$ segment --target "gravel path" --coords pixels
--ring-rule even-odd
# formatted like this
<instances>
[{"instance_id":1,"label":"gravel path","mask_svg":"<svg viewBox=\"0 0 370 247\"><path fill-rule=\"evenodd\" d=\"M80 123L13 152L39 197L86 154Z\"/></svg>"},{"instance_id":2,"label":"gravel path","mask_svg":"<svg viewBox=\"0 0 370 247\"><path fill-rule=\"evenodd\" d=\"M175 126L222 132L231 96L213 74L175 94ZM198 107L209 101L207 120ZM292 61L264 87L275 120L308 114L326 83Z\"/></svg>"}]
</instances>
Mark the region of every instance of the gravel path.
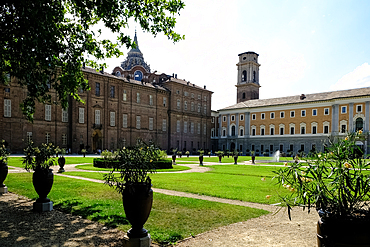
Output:
<instances>
[{"instance_id":1,"label":"gravel path","mask_svg":"<svg viewBox=\"0 0 370 247\"><path fill-rule=\"evenodd\" d=\"M121 246L124 233L116 229L110 229L98 223L60 212L56 210L49 212L43 213L47 220L40 220L39 214L32 211L32 201L24 197L10 193L0 196L0 246ZM316 212L309 214L296 207L292 213L292 221L289 220L285 209L277 211L278 207L262 204L239 201L168 190L153 188L154 192L175 196L188 197L205 200L263 209L273 213L256 218L226 226L180 241L176 246L185 247L230 246L230 247L249 246L316 246L316 224L319 218ZM205 172L209 168L186 164L193 169L182 172ZM60 174L54 174L68 177L102 183L104 181ZM66 171L82 171L71 165L65 165ZM14 168L8 172L25 172L20 168Z\"/></svg>"}]
</instances>

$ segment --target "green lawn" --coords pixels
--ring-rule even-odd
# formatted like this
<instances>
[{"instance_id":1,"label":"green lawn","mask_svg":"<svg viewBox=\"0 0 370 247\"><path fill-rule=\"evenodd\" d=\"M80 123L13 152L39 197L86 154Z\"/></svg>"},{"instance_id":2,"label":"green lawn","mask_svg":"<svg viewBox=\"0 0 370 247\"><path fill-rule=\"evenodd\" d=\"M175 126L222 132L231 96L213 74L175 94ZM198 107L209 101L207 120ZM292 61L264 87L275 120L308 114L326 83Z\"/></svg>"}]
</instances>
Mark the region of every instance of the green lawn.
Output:
<instances>
[{"instance_id":1,"label":"green lawn","mask_svg":"<svg viewBox=\"0 0 370 247\"><path fill-rule=\"evenodd\" d=\"M90 157L71 157L65 156L66 162L66 164L79 164L90 163L92 164L94 158ZM19 167L23 168L24 167L23 162L22 164L23 158L21 157L8 157L8 165L11 166Z\"/></svg>"},{"instance_id":2,"label":"green lawn","mask_svg":"<svg viewBox=\"0 0 370 247\"><path fill-rule=\"evenodd\" d=\"M110 171L113 169L109 168L102 168L94 167L93 164L86 164L84 165L77 165L76 168L83 170L101 171ZM191 169L191 168L183 166L175 165L174 164L172 169L158 169L155 171L160 172L173 172L187 170Z\"/></svg>"},{"instance_id":3,"label":"green lawn","mask_svg":"<svg viewBox=\"0 0 370 247\"><path fill-rule=\"evenodd\" d=\"M276 181L271 180L274 175L271 170L279 169L274 167L256 166L215 165L213 166L205 166L213 169L205 173L189 173L175 174L177 173L163 174L158 173L151 175L153 186L155 188L159 188L179 191L231 199L260 203L270 204L279 202L279 196L288 193L287 189L276 187ZM102 174L97 173L75 172L67 172L66 174L97 179L103 179ZM272 195L268 200L266 197L267 195ZM265 178L264 182L261 178Z\"/></svg>"},{"instance_id":4,"label":"green lawn","mask_svg":"<svg viewBox=\"0 0 370 247\"><path fill-rule=\"evenodd\" d=\"M267 211L245 207L188 198L177 197L154 193L154 199L152 212L145 226L149 231L154 241L161 243L175 242L175 241L229 224L247 220L268 213ZM103 223L127 231L130 227L126 219L122 205L121 196L111 188L103 184L67 178L58 176L54 176L54 184L49 197L54 203L55 209L81 216L85 218ZM7 184L9 191L26 196L32 199L36 199L37 195L32 186L32 173L23 173L21 174L9 174L5 182Z\"/></svg>"}]
</instances>

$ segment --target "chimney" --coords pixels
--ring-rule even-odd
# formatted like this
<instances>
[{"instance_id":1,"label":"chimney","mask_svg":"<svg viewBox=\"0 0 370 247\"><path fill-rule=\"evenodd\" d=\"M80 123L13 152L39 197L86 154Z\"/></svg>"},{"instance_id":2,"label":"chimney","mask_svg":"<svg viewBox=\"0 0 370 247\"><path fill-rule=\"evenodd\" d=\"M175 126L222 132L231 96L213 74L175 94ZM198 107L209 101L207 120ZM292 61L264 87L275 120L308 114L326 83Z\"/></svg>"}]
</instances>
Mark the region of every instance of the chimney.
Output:
<instances>
[{"instance_id":1,"label":"chimney","mask_svg":"<svg viewBox=\"0 0 370 247\"><path fill-rule=\"evenodd\" d=\"M206 89L206 85L204 85L204 89Z\"/></svg>"},{"instance_id":2,"label":"chimney","mask_svg":"<svg viewBox=\"0 0 370 247\"><path fill-rule=\"evenodd\" d=\"M301 100L305 99L306 98L305 94L301 94L300 99Z\"/></svg>"},{"instance_id":3,"label":"chimney","mask_svg":"<svg viewBox=\"0 0 370 247\"><path fill-rule=\"evenodd\" d=\"M104 67L102 67L100 72L103 74L104 74Z\"/></svg>"},{"instance_id":4,"label":"chimney","mask_svg":"<svg viewBox=\"0 0 370 247\"><path fill-rule=\"evenodd\" d=\"M187 84L188 86L190 82L187 82Z\"/></svg>"},{"instance_id":5,"label":"chimney","mask_svg":"<svg viewBox=\"0 0 370 247\"><path fill-rule=\"evenodd\" d=\"M175 74L175 78L177 79L177 74Z\"/></svg>"},{"instance_id":6,"label":"chimney","mask_svg":"<svg viewBox=\"0 0 370 247\"><path fill-rule=\"evenodd\" d=\"M85 69L85 62L83 62L83 69Z\"/></svg>"}]
</instances>

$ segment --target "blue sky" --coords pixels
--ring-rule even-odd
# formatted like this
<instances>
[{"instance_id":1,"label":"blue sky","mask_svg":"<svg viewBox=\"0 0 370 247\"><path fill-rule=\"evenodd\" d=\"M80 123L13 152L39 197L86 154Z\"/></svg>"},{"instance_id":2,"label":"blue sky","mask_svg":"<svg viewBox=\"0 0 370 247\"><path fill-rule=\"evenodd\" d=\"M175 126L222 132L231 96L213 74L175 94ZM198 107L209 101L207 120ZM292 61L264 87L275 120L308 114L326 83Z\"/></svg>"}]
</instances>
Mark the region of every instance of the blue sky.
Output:
<instances>
[{"instance_id":1,"label":"blue sky","mask_svg":"<svg viewBox=\"0 0 370 247\"><path fill-rule=\"evenodd\" d=\"M370 1L300 1L294 0L279 1L265 0L253 1L189 0L177 19L177 32L185 35L185 40L174 44L161 34L155 37L138 29L139 46L147 63L155 70L169 74L175 73L181 78L201 86L206 85L208 89L214 92L212 99L212 109L217 110L236 103L236 89L238 53L253 51L259 54L260 72L260 98L269 98L312 93L370 86L370 33L369 29L370 19ZM122 48L125 56L107 60L109 72L126 58L127 50ZM133 22L127 32L133 35L137 26Z\"/></svg>"}]
</instances>

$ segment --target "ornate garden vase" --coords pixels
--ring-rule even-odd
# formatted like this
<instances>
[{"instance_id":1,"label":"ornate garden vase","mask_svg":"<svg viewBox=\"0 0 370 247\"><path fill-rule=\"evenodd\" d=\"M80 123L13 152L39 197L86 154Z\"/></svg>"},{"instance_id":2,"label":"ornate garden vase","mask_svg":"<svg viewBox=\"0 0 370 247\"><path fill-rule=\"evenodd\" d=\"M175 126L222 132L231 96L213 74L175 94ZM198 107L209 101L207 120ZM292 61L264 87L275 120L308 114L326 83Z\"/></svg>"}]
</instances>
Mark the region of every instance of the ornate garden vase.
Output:
<instances>
[{"instance_id":1,"label":"ornate garden vase","mask_svg":"<svg viewBox=\"0 0 370 247\"><path fill-rule=\"evenodd\" d=\"M370 236L369 232L370 218L360 218L341 219L329 218L320 218L317 224L317 241L319 247L337 246L344 247L370 247Z\"/></svg>"},{"instance_id":2,"label":"ornate garden vase","mask_svg":"<svg viewBox=\"0 0 370 247\"><path fill-rule=\"evenodd\" d=\"M62 156L58 158L58 162L60 169L59 167L58 173L60 173L65 172L64 168L65 162L65 158Z\"/></svg>"},{"instance_id":3,"label":"ornate garden vase","mask_svg":"<svg viewBox=\"0 0 370 247\"><path fill-rule=\"evenodd\" d=\"M145 183L136 183L138 184L126 185L124 190L122 194L123 204L124 209L126 216L132 227L127 233L128 238L142 238L147 236L148 232L143 227L149 216L151 211L153 200L153 191L151 188L151 184Z\"/></svg>"},{"instance_id":4,"label":"ornate garden vase","mask_svg":"<svg viewBox=\"0 0 370 247\"><path fill-rule=\"evenodd\" d=\"M203 156L199 156L200 166L204 165L203 164Z\"/></svg>"},{"instance_id":5,"label":"ornate garden vase","mask_svg":"<svg viewBox=\"0 0 370 247\"><path fill-rule=\"evenodd\" d=\"M47 196L51 190L53 183L53 176L52 169L46 169L36 168L33 174L33 179L32 179L35 190L39 197L36 201L38 203L43 203L50 202L50 200Z\"/></svg>"},{"instance_id":6,"label":"ornate garden vase","mask_svg":"<svg viewBox=\"0 0 370 247\"><path fill-rule=\"evenodd\" d=\"M234 155L234 164L236 165L237 164L238 156L235 157Z\"/></svg>"},{"instance_id":7,"label":"ornate garden vase","mask_svg":"<svg viewBox=\"0 0 370 247\"><path fill-rule=\"evenodd\" d=\"M8 169L7 162L0 162L0 187L5 187L5 184L3 184L6 178L8 173Z\"/></svg>"}]
</instances>

